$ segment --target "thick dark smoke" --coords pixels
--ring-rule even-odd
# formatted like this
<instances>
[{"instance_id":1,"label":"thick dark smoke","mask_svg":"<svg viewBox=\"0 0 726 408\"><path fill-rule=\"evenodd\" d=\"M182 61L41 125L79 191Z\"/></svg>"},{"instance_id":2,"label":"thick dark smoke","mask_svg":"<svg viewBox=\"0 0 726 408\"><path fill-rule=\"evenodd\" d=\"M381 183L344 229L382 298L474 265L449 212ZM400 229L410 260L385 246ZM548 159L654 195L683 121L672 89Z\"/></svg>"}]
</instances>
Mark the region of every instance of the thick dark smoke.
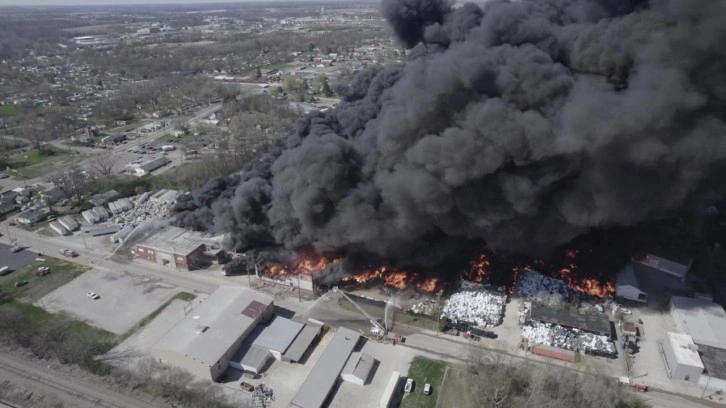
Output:
<instances>
[{"instance_id":1,"label":"thick dark smoke","mask_svg":"<svg viewBox=\"0 0 726 408\"><path fill-rule=\"evenodd\" d=\"M291 249L303 248L407 265L434 266L484 241L492 248L539 254L593 228L631 225L678 212L694 198L722 187L726 149L726 0L551 0L491 1L481 8L470 3L458 8L443 0L384 0L382 10L404 47L410 48L405 64L365 70L348 86L338 91L345 101L335 110L306 116L294 136L232 177L212 180L185 207L181 220L185 225L210 226L229 234L233 248L280 244Z\"/></svg>"}]
</instances>

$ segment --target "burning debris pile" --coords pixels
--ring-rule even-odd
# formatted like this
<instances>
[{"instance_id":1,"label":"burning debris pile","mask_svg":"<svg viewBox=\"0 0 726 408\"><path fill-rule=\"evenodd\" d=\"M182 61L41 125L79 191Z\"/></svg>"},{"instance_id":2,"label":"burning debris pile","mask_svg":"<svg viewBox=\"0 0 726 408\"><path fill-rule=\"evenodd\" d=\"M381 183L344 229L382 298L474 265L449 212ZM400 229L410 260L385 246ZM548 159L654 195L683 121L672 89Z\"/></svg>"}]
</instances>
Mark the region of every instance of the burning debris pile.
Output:
<instances>
[{"instance_id":1,"label":"burning debris pile","mask_svg":"<svg viewBox=\"0 0 726 408\"><path fill-rule=\"evenodd\" d=\"M565 282L561 280L546 276L538 272L527 270L523 270L518 273L515 292L518 296L524 299L528 299L542 301L547 301L542 296L548 297L552 295L559 295L565 298L569 298L575 291Z\"/></svg>"},{"instance_id":2,"label":"burning debris pile","mask_svg":"<svg viewBox=\"0 0 726 408\"><path fill-rule=\"evenodd\" d=\"M408 53L406 63L366 69L349 85L336 90L343 100L337 109L311 113L301 120L295 134L233 175L214 179L177 204L179 225L203 229L213 225L218 233L228 233L230 249L276 246L374 260L394 268L379 273L389 284L401 286L398 266L434 269L456 259L484 242L493 249L538 256L594 228L625 226L678 213L696 199L724 186L721 174L726 156L724 112L726 108L726 54L722 43L726 35L726 3L722 0L619 0L549 0L493 1L454 8L448 0L383 0L382 11Z\"/></svg>"},{"instance_id":3,"label":"burning debris pile","mask_svg":"<svg viewBox=\"0 0 726 408\"><path fill-rule=\"evenodd\" d=\"M455 323L464 322L473 323L476 327L488 328L498 326L502 321L507 297L505 293L490 290L481 289L477 290L466 290L453 294L445 303L443 309L443 315Z\"/></svg>"},{"instance_id":4,"label":"burning debris pile","mask_svg":"<svg viewBox=\"0 0 726 408\"><path fill-rule=\"evenodd\" d=\"M610 339L606 336L584 332L577 329L570 329L547 323L535 322L531 322L522 327L522 337L526 338L531 345L546 345L588 354L592 355L608 357L617 357L617 349Z\"/></svg>"}]
</instances>

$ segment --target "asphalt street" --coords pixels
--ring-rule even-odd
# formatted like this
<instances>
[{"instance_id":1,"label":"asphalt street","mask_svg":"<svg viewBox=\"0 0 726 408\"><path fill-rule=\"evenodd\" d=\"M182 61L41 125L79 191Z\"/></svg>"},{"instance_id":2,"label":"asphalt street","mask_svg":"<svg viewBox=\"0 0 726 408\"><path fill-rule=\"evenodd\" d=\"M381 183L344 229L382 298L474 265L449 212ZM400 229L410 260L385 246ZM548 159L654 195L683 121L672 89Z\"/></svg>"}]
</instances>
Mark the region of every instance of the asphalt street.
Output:
<instances>
[{"instance_id":1,"label":"asphalt street","mask_svg":"<svg viewBox=\"0 0 726 408\"><path fill-rule=\"evenodd\" d=\"M65 240L61 237L44 237L31 232L11 227L13 237L36 252L55 254L61 248L76 249L80 256L74 258L74 262L90 266L101 271L125 272L136 275L153 277L165 282L196 293L211 293L221 284L248 286L246 278L232 279L220 276L171 271L158 264L130 262L118 263L99 251L90 251L73 241ZM470 344L460 338L442 335L438 336L430 331L417 331L402 327L395 329L406 336L406 342L400 346L416 349L425 354L460 364L467 363ZM321 319L334 326L344 325L362 330L366 329L369 325L365 319L353 312L342 309L332 304L336 301L322 298L316 302L311 301L299 302L295 299L274 297L276 304L302 314ZM653 407L685 408L724 407L718 403L689 396L668 393L667 390L654 390L645 395L652 400ZM522 361L529 361L520 356L515 356L505 351L491 348L489 352L498 353ZM0 242L8 242L8 236L0 237ZM477 346L487 347L485 343ZM2 230L9 228L2 225Z\"/></svg>"}]
</instances>

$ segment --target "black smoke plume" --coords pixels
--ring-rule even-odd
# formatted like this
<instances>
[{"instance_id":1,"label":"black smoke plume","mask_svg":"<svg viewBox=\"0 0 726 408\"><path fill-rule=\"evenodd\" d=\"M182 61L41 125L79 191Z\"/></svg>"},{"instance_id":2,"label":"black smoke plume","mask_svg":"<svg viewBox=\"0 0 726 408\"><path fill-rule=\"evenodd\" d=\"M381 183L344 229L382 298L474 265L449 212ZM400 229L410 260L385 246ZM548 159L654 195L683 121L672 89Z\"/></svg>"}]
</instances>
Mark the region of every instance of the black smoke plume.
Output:
<instances>
[{"instance_id":1,"label":"black smoke plume","mask_svg":"<svg viewBox=\"0 0 726 408\"><path fill-rule=\"evenodd\" d=\"M460 8L441 0L384 0L381 9L409 55L405 64L366 69L348 86L338 90L344 101L337 109L303 117L295 134L233 176L209 181L186 205L180 220L183 225L208 226L230 234L230 245L236 249L274 245L293 249L308 248L350 257L426 267L438 265L485 241L490 248L538 254L593 229L632 225L683 210L694 198L722 187L726 147L726 0L548 0L492 1L481 7L469 3Z\"/></svg>"}]
</instances>

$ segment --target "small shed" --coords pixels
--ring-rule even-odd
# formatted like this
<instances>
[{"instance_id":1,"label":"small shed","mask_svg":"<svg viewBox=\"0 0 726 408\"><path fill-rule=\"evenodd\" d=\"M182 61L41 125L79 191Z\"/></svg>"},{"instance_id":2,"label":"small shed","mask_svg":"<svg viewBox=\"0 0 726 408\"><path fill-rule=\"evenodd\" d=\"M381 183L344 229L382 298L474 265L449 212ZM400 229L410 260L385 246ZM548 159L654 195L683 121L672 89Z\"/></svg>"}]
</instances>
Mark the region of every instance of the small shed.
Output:
<instances>
[{"instance_id":1,"label":"small shed","mask_svg":"<svg viewBox=\"0 0 726 408\"><path fill-rule=\"evenodd\" d=\"M372 356L364 352L353 352L351 355L342 372L341 377L344 381L363 386L367 383L376 361Z\"/></svg>"}]
</instances>

